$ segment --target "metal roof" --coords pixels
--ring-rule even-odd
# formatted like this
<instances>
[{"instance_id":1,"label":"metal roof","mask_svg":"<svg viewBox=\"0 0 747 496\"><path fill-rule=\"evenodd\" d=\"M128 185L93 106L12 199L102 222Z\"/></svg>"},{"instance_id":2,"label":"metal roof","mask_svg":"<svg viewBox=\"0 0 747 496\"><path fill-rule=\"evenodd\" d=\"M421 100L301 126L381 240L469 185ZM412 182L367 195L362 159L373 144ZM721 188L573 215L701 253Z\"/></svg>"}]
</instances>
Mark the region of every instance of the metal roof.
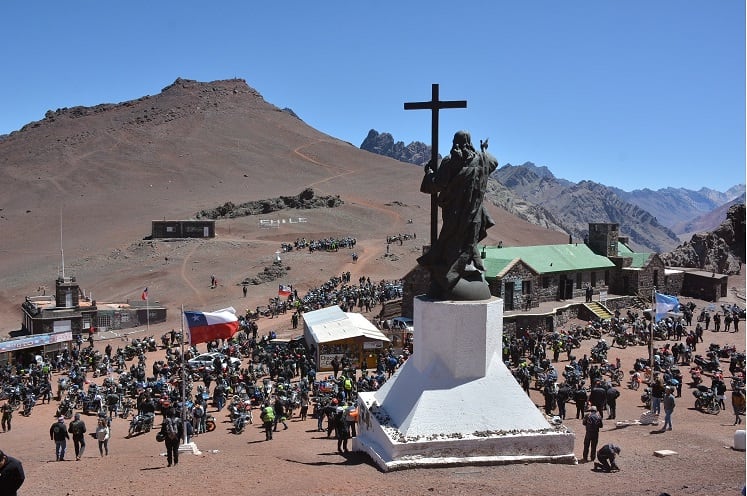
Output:
<instances>
[{"instance_id":1,"label":"metal roof","mask_svg":"<svg viewBox=\"0 0 747 496\"><path fill-rule=\"evenodd\" d=\"M347 313L342 311L339 306L334 305L329 307L303 314L304 321L309 332L316 343L325 343L358 337L363 337L374 340L385 341L391 341L360 313Z\"/></svg>"},{"instance_id":2,"label":"metal roof","mask_svg":"<svg viewBox=\"0 0 747 496\"><path fill-rule=\"evenodd\" d=\"M513 247L485 247L486 257L483 261L486 269L485 277L495 277L517 259L521 259L526 265L539 274L571 271L615 268L615 265L608 258L594 253L587 245L583 244L567 244L545 245Z\"/></svg>"}]
</instances>

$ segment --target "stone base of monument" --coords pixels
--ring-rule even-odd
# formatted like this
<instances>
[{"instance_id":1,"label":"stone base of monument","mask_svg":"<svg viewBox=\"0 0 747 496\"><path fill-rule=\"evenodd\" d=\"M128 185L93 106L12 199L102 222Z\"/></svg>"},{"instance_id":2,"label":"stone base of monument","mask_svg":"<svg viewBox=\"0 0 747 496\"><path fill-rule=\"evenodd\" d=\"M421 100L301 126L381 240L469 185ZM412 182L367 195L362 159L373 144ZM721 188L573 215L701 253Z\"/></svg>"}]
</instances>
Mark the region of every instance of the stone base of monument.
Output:
<instances>
[{"instance_id":1,"label":"stone base of monument","mask_svg":"<svg viewBox=\"0 0 747 496\"><path fill-rule=\"evenodd\" d=\"M367 452L383 471L425 467L468 465L489 465L532 462L577 463L573 451L575 435L563 426L552 426L522 389L502 361L502 330L503 300L496 298L472 302L431 301L422 296L415 299L414 316L414 354L378 391L359 393L357 435L352 444L353 450Z\"/></svg>"}]
</instances>

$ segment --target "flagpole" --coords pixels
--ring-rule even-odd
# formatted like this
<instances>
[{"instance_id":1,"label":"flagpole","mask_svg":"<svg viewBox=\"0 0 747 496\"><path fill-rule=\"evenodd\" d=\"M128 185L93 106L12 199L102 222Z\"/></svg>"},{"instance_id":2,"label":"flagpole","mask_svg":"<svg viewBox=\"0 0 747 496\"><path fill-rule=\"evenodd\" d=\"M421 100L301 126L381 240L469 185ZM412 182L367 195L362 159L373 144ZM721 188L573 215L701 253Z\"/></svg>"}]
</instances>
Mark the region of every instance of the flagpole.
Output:
<instances>
[{"instance_id":1,"label":"flagpole","mask_svg":"<svg viewBox=\"0 0 747 496\"><path fill-rule=\"evenodd\" d=\"M146 294L146 317L147 321L146 328L147 326L146 334L149 334L149 296L150 295Z\"/></svg>"},{"instance_id":2,"label":"flagpole","mask_svg":"<svg viewBox=\"0 0 747 496\"><path fill-rule=\"evenodd\" d=\"M184 316L183 303L181 309L181 336L180 340L181 358L182 380L182 410L183 432L183 444L187 444L186 407L186 370L184 362Z\"/></svg>"},{"instance_id":3,"label":"flagpole","mask_svg":"<svg viewBox=\"0 0 747 496\"><path fill-rule=\"evenodd\" d=\"M652 291L652 318L650 326L649 360L651 371L652 377L654 370L654 355L653 351L654 331L654 325L656 322L656 287L654 287Z\"/></svg>"}]
</instances>

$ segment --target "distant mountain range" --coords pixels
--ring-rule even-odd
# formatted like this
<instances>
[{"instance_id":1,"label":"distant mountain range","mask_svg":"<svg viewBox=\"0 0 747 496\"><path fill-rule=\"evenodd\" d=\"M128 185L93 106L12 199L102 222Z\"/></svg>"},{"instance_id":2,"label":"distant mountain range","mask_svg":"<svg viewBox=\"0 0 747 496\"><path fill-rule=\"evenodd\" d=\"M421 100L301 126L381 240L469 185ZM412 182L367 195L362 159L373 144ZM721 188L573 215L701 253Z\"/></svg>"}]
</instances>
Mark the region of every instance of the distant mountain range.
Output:
<instances>
[{"instance_id":1,"label":"distant mountain range","mask_svg":"<svg viewBox=\"0 0 747 496\"><path fill-rule=\"evenodd\" d=\"M744 203L745 184L738 184L724 192L703 188L693 191L682 188L642 189L629 192L590 181L574 182L555 177L547 167L528 162L516 166L507 164L495 171L490 182L487 195L489 200L521 218L538 225L567 233L577 239L582 239L588 234L588 222L612 222L620 224L621 233L628 236L634 248L662 253L672 249L693 232L713 230L723 222L730 206L736 203ZM421 166L430 160L430 146L418 141L406 145L401 141L396 142L391 134L370 130L360 149Z\"/></svg>"}]
</instances>

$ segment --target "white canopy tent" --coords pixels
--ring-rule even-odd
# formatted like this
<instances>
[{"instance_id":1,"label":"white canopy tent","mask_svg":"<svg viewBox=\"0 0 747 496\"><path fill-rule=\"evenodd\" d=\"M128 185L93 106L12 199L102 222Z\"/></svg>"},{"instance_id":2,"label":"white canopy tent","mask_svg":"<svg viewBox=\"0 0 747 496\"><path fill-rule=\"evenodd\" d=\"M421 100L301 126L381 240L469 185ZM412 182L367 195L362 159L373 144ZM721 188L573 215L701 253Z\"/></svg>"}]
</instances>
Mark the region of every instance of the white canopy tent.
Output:
<instances>
[{"instance_id":1,"label":"white canopy tent","mask_svg":"<svg viewBox=\"0 0 747 496\"><path fill-rule=\"evenodd\" d=\"M307 344L316 346L317 371L332 370L330 363L336 355L340 361L345 354L351 359L352 364L356 367L377 349L382 349L385 342L389 342L388 338L360 313L344 313L338 305L310 312L304 314L304 336Z\"/></svg>"}]
</instances>

